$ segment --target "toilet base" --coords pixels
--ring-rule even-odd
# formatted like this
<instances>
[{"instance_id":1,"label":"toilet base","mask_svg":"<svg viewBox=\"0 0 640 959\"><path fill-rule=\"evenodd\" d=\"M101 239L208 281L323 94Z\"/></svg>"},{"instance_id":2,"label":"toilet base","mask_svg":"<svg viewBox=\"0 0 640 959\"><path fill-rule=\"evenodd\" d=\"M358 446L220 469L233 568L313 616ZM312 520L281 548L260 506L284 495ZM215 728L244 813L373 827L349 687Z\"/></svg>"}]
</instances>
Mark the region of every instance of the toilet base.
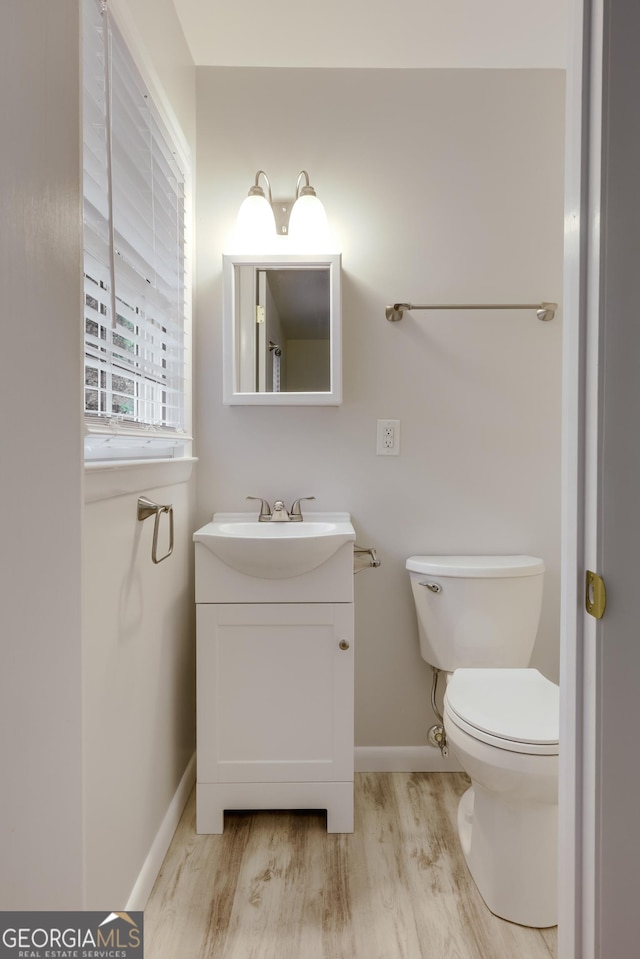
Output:
<instances>
[{"instance_id":1,"label":"toilet base","mask_svg":"<svg viewBox=\"0 0 640 959\"><path fill-rule=\"evenodd\" d=\"M539 928L557 925L557 807L547 803L517 803L488 792L475 783L461 798L458 809L458 832L464 856L471 875L488 908L497 916L522 925Z\"/></svg>"}]
</instances>

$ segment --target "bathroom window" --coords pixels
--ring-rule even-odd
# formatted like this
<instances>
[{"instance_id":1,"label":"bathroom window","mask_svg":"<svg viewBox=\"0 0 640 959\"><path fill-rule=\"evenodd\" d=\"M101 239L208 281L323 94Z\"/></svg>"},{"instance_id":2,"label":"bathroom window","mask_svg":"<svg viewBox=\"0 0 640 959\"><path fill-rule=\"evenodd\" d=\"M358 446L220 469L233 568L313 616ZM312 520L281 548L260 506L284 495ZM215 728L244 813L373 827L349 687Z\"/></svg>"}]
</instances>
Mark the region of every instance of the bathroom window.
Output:
<instances>
[{"instance_id":1,"label":"bathroom window","mask_svg":"<svg viewBox=\"0 0 640 959\"><path fill-rule=\"evenodd\" d=\"M181 455L185 437L185 322L186 318L185 195L189 171L180 149L176 146L110 12L108 2L83 0L84 262L84 405L86 429L85 447L87 459L159 457Z\"/></svg>"}]
</instances>

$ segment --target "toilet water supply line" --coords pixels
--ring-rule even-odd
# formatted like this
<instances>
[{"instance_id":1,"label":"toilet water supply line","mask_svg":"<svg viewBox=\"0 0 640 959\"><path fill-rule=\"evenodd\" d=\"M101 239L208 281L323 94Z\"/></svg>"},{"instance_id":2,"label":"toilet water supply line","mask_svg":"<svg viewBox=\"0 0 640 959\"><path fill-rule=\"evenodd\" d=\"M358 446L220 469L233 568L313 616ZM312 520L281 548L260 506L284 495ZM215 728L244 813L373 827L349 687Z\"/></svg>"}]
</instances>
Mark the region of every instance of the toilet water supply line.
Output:
<instances>
[{"instance_id":1,"label":"toilet water supply line","mask_svg":"<svg viewBox=\"0 0 640 959\"><path fill-rule=\"evenodd\" d=\"M446 735L443 722L443 716L438 707L437 703L436 694L440 670L432 665L433 676L431 694L431 703L432 709L440 724L433 725L429 730L428 735L430 744L439 748L444 759L448 756L449 752Z\"/></svg>"}]
</instances>

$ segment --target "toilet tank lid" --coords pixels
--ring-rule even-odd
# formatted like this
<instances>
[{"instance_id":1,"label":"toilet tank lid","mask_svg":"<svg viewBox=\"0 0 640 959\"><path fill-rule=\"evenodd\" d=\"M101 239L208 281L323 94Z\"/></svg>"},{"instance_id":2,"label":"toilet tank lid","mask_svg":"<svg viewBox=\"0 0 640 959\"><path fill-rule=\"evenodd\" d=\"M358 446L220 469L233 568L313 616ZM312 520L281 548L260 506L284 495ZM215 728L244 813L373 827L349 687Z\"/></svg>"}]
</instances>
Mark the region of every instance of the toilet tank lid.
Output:
<instances>
[{"instance_id":1,"label":"toilet tank lid","mask_svg":"<svg viewBox=\"0 0 640 959\"><path fill-rule=\"evenodd\" d=\"M504 577L513 577L539 575L545 571L545 564L541 559L526 555L418 555L407 558L405 569L422 574L465 578Z\"/></svg>"}]
</instances>

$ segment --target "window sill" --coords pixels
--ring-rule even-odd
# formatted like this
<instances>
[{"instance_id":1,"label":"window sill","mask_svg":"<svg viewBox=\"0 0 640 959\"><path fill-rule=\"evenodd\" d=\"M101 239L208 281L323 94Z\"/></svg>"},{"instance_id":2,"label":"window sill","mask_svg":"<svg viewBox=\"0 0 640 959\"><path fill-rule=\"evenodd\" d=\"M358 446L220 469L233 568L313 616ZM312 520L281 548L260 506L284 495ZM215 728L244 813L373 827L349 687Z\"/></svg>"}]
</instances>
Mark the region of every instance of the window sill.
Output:
<instances>
[{"instance_id":1,"label":"window sill","mask_svg":"<svg viewBox=\"0 0 640 959\"><path fill-rule=\"evenodd\" d=\"M192 457L170 459L124 460L105 461L85 464L84 501L90 503L119 496L143 491L147 489L185 483L190 479L197 458Z\"/></svg>"}]
</instances>

